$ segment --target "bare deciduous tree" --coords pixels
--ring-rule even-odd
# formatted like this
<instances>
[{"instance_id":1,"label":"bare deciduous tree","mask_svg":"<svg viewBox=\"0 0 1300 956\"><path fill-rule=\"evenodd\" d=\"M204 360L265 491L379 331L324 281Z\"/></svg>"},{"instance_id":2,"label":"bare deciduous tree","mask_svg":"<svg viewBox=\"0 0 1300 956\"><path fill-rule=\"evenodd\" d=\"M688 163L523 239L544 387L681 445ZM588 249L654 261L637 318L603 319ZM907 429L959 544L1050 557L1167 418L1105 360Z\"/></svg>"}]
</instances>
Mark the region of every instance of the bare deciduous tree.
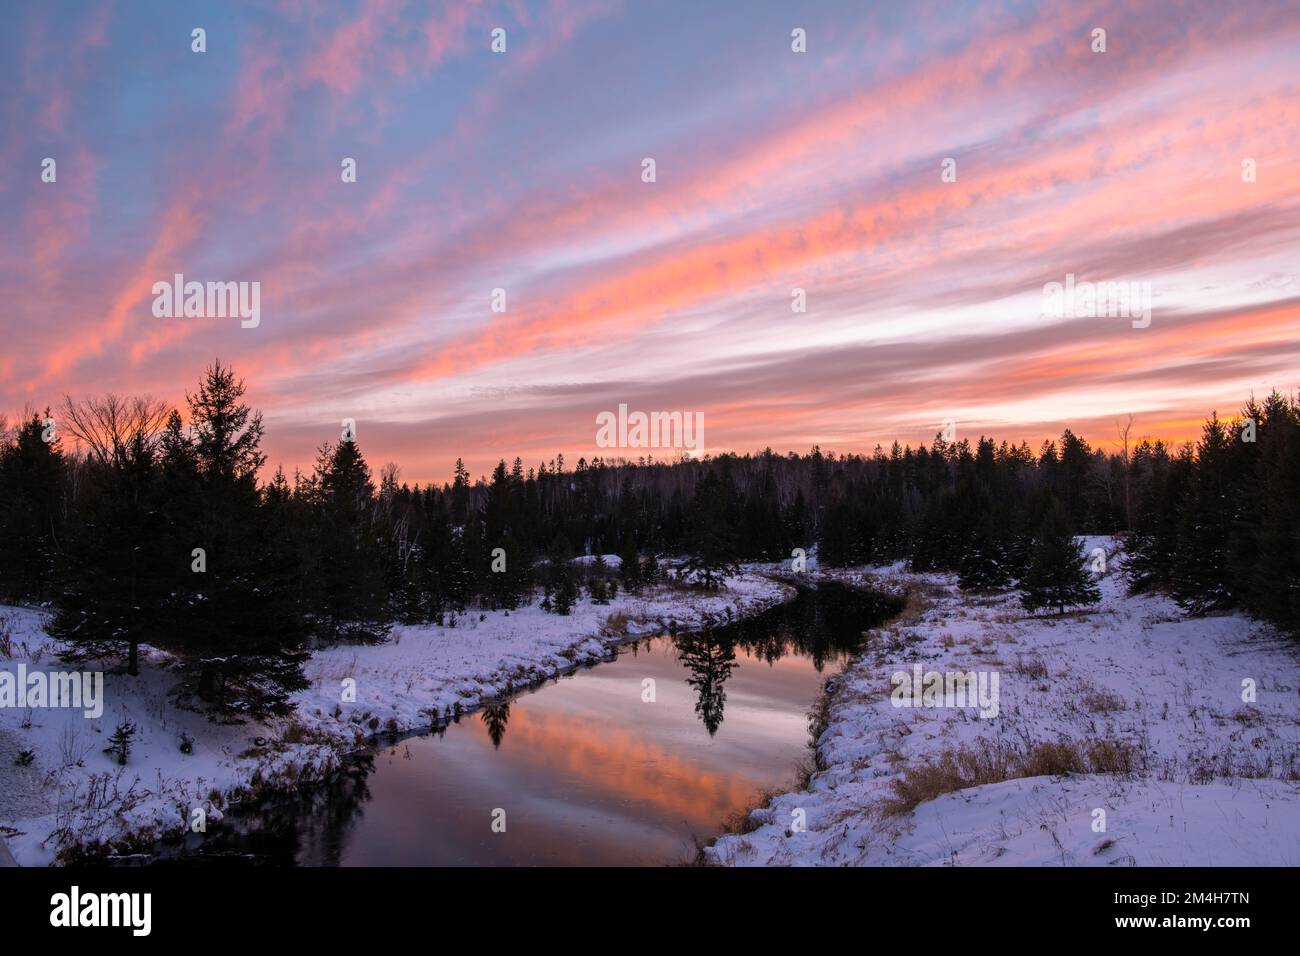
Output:
<instances>
[{"instance_id":1,"label":"bare deciduous tree","mask_svg":"<svg viewBox=\"0 0 1300 956\"><path fill-rule=\"evenodd\" d=\"M1132 507L1130 487L1131 460L1130 451L1130 436L1135 420L1134 416L1130 413L1122 425L1117 419L1116 426L1119 437L1119 443L1122 448L1121 458L1123 470L1125 530L1132 530Z\"/></svg>"},{"instance_id":2,"label":"bare deciduous tree","mask_svg":"<svg viewBox=\"0 0 1300 956\"><path fill-rule=\"evenodd\" d=\"M164 427L170 411L165 402L145 396L124 397L111 393L102 397L74 400L65 394L61 409L63 429L87 449L88 454L106 465L120 465L129 449L138 441L150 447L157 440Z\"/></svg>"}]
</instances>

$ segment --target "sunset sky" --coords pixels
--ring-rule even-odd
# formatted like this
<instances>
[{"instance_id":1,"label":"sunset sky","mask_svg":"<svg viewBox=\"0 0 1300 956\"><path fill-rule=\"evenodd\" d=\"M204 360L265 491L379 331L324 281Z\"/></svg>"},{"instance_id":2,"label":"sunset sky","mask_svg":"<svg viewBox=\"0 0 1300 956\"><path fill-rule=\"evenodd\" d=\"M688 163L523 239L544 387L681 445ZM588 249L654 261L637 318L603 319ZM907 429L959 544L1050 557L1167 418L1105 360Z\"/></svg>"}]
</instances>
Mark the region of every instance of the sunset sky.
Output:
<instances>
[{"instance_id":1,"label":"sunset sky","mask_svg":"<svg viewBox=\"0 0 1300 956\"><path fill-rule=\"evenodd\" d=\"M1300 389L1300 2L1142 2L1113 3L621 2L606 0L489 3L386 0L191 3L12 1L0 13L0 407L8 415L102 392L145 393L179 404L215 356L235 366L265 417L269 466L305 467L350 417L372 467L397 460L407 481L446 480L458 454L478 476L499 458L595 455L596 414L619 407L705 413L705 450L870 451L876 443L927 441L950 418L962 438L984 433L1036 443L1068 426L1110 448L1117 418L1135 414L1138 434L1187 439L1212 409L1231 416L1247 395ZM155 318L152 285L179 273L191 280L261 282L261 325L246 330L236 318ZM1083 280L1151 283L1152 321L1045 315L1045 283ZM192 28L206 29L207 53L191 52ZM357 160L357 183L340 180L344 157ZM506 53L489 50L494 27L506 29ZM807 53L791 51L792 29L806 29ZM491 312L492 289L506 289L507 312ZM807 313L792 312L791 289L806 290ZM57 182L41 182L44 158L57 160ZM941 181L943 159L956 159L957 182ZM1106 53L1092 52L1094 28L1106 30ZM656 160L656 182L641 181L645 157ZM1242 160L1255 160L1255 182L1243 182Z\"/></svg>"}]
</instances>

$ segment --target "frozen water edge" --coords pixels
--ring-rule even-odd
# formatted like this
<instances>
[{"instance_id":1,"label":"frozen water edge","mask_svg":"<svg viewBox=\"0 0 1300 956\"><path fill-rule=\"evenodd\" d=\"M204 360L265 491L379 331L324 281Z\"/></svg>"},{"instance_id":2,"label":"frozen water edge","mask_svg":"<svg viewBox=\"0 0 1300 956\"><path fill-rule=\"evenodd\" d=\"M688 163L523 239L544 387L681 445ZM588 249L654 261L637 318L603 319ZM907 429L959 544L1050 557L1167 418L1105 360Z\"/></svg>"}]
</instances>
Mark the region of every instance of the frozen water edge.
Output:
<instances>
[{"instance_id":1,"label":"frozen water edge","mask_svg":"<svg viewBox=\"0 0 1300 956\"><path fill-rule=\"evenodd\" d=\"M167 834L182 832L196 807L214 822L233 801L322 779L339 768L344 758L376 737L423 731L458 712L466 713L495 698L608 658L619 643L668 629L692 630L707 621L751 616L792 598L794 589L755 573L742 573L720 592L706 593L659 586L600 605L583 599L568 617L546 613L534 605L511 611L469 611L453 626L396 626L388 642L367 646L338 646L313 653L304 671L311 685L294 697L294 713L284 719L233 726L212 725L203 715L175 708L170 693L176 679L164 654L142 649L140 677L106 674L104 715L98 720L84 719L79 711L0 709L0 795L27 794L31 799L0 798L0 834L22 866L54 863L60 845L110 845L125 850L148 846ZM16 653L0 667L58 670L57 646L44 632L45 613L28 608L0 607L0 626L9 628ZM128 766L120 768L103 750L115 725L127 719L139 728ZM34 750L37 758L29 768L14 765L18 749ZM344 679L356 681L355 701L344 700ZM191 755L178 750L182 732L194 741Z\"/></svg>"},{"instance_id":2,"label":"frozen water edge","mask_svg":"<svg viewBox=\"0 0 1300 956\"><path fill-rule=\"evenodd\" d=\"M724 835L705 851L708 861L728 865L1207 865L1300 866L1300 706L1300 648L1271 629L1238 614L1190 619L1163 596L1128 597L1112 563L1099 609L1062 618L1029 617L1014 595L972 597L960 593L950 575L910 575L898 567L815 573L857 579L927 594L928 607L916 618L883 627L831 690L829 722L816 743L820 767L806 791L780 795L751 815L752 833ZM1024 746L1029 743L1095 740L1126 741L1141 755L1145 769L1129 775L1093 774L1024 777L965 789L922 802L911 812L885 816L877 810L906 771L952 747ZM997 670L1001 676L999 717L983 721L972 709L906 709L892 706L890 677L897 664L918 661L933 671ZM1241 700L1245 678L1257 685L1256 703ZM806 819L807 832L794 832L799 810ZM1106 539L1088 539L1087 548L1111 545ZM1104 810L1105 832L1094 828Z\"/></svg>"}]
</instances>

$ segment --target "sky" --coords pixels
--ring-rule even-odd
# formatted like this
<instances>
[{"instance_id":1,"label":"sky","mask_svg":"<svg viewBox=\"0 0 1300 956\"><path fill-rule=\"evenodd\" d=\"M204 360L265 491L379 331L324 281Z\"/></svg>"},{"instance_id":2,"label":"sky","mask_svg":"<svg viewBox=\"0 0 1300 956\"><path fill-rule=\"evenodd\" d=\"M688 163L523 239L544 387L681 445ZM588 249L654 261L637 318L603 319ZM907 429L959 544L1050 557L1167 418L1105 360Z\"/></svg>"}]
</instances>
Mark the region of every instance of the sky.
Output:
<instances>
[{"instance_id":1,"label":"sky","mask_svg":"<svg viewBox=\"0 0 1300 956\"><path fill-rule=\"evenodd\" d=\"M704 414L704 451L858 451L929 440L949 421L958 439L984 434L1036 444L1068 427L1109 449L1119 420L1135 416L1134 434L1188 440L1212 409L1231 417L1249 395L1300 389L1300 2L738 2L579 0L438 3L427 0L200 2L9 0L0 22L0 409L10 415L96 394L147 394L179 406L215 357L233 366L265 418L268 467L306 468L349 418L371 467L395 460L407 482L446 481L459 455L477 477L498 461L647 454L597 446L597 415L619 409ZM158 316L153 286L181 274L187 281L260 283L257 327L230 316ZM1150 320L1051 308L1046 286L1081 281L1134 283L1150 292ZM193 29L205 30L206 52L194 52Z\"/></svg>"}]
</instances>

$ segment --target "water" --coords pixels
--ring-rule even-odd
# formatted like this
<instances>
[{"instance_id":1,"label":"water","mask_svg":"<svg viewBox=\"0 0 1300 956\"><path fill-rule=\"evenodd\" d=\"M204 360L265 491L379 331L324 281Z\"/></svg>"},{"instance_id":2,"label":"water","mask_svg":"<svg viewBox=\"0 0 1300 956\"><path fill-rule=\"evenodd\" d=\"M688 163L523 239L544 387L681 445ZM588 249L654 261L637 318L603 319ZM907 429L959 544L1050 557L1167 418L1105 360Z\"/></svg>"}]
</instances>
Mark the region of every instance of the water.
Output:
<instances>
[{"instance_id":1,"label":"water","mask_svg":"<svg viewBox=\"0 0 1300 956\"><path fill-rule=\"evenodd\" d=\"M655 637L623 648L615 660L582 670L462 719L439 732L379 748L332 781L294 798L234 814L204 837L197 853L210 860L236 858L305 865L656 865L681 861L692 855L692 838L710 839L730 816L754 805L762 792L794 783L799 765L810 757L808 715L829 672L838 671L857 646L863 630L881 624L899 610L894 599L826 584L758 617L703 634Z\"/></svg>"}]
</instances>

